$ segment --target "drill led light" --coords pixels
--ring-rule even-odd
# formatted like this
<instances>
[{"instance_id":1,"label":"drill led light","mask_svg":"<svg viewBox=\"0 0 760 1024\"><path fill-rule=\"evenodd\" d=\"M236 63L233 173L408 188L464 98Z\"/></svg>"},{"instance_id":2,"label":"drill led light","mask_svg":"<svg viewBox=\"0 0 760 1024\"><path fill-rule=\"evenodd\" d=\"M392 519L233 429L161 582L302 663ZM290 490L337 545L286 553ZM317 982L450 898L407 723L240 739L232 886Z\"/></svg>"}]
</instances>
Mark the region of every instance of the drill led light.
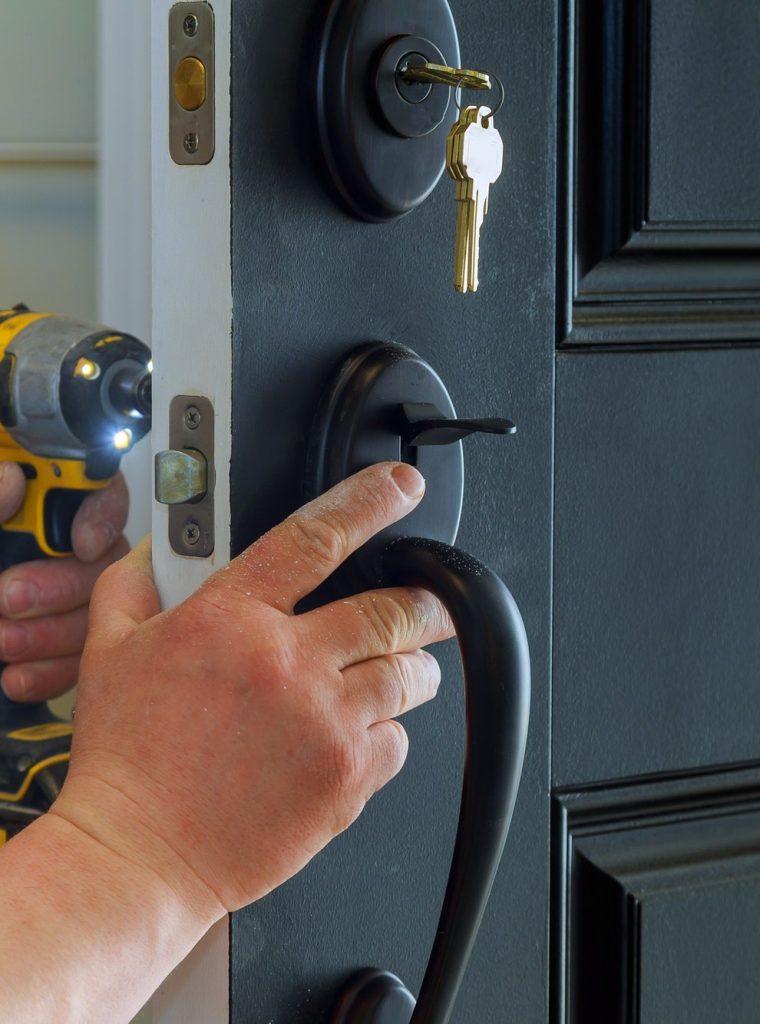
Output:
<instances>
[{"instance_id":1,"label":"drill led light","mask_svg":"<svg viewBox=\"0 0 760 1024\"><path fill-rule=\"evenodd\" d=\"M100 366L87 358L83 358L78 361L74 371L75 376L90 380L96 380L100 375Z\"/></svg>"},{"instance_id":2,"label":"drill led light","mask_svg":"<svg viewBox=\"0 0 760 1024\"><path fill-rule=\"evenodd\" d=\"M147 363L147 368L148 372L152 374L154 371L154 364L152 359Z\"/></svg>"},{"instance_id":3,"label":"drill led light","mask_svg":"<svg viewBox=\"0 0 760 1024\"><path fill-rule=\"evenodd\" d=\"M123 451L129 448L132 442L133 436L132 431L126 428L116 433L113 440L114 447L118 450Z\"/></svg>"}]
</instances>

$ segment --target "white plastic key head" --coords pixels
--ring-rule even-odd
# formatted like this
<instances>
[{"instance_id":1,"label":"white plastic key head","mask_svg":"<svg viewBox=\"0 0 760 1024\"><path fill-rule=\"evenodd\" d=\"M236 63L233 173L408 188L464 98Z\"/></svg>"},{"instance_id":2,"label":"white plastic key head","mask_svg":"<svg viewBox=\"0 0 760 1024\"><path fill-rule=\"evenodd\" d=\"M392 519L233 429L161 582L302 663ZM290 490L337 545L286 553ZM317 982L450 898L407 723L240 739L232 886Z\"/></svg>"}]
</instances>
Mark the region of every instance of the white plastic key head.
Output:
<instances>
[{"instance_id":1,"label":"white plastic key head","mask_svg":"<svg viewBox=\"0 0 760 1024\"><path fill-rule=\"evenodd\" d=\"M494 125L494 119L489 108L481 107L472 123L461 131L461 148L460 165L465 177L467 199L472 205L468 222L468 244L466 248L467 267L463 291L477 291L479 283L479 260L480 232L487 212L490 188L498 179L503 170L503 140Z\"/></svg>"}]
</instances>

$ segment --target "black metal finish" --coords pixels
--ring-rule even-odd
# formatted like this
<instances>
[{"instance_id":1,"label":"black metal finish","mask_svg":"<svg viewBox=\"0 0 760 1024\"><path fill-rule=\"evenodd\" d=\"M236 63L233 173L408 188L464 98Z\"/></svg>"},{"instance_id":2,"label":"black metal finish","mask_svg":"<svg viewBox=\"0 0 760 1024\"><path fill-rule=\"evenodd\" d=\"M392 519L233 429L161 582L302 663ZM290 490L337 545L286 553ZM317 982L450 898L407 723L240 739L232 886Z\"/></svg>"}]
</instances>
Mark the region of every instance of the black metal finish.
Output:
<instances>
[{"instance_id":1,"label":"black metal finish","mask_svg":"<svg viewBox=\"0 0 760 1024\"><path fill-rule=\"evenodd\" d=\"M507 836L518 789L527 738L530 698L530 664L527 637L520 612L506 587L496 574L467 554L448 545L410 537L391 544L384 559L385 584L421 586L435 593L448 608L457 631L464 671L467 740L461 808L452 865L434 946L415 1010L411 1017L412 1024L448 1024L491 890ZM369 975L363 989L350 985L351 1012L347 1012L344 999L340 1003L332 1024L409 1024L405 1003L399 1003L397 980L392 976Z\"/></svg>"},{"instance_id":2,"label":"black metal finish","mask_svg":"<svg viewBox=\"0 0 760 1024\"><path fill-rule=\"evenodd\" d=\"M452 419L443 416L434 405L425 403L403 403L400 410L400 427L403 444L409 447L452 444L476 433L486 433L500 435L516 434L516 427L511 421L504 419Z\"/></svg>"},{"instance_id":3,"label":"black metal finish","mask_svg":"<svg viewBox=\"0 0 760 1024\"><path fill-rule=\"evenodd\" d=\"M430 40L412 36L400 36L389 43L378 59L374 79L374 90L379 109L388 127L403 139L419 138L428 135L442 123L450 104L450 92L445 88L435 88L429 83L408 83L403 80L403 72L410 63L422 64L446 62L443 54Z\"/></svg>"},{"instance_id":4,"label":"black metal finish","mask_svg":"<svg viewBox=\"0 0 760 1024\"><path fill-rule=\"evenodd\" d=\"M372 344L359 347L345 360L325 392L312 431L306 477L306 495L313 498L364 467L383 461L403 459L401 406L408 401L434 405L442 416L455 420L456 413L445 386L430 365L409 349L397 344ZM334 579L339 589L353 591L380 584L382 577L382 560L386 546L395 539L413 534L452 544L456 537L461 513L464 481L462 446L458 443L443 446L414 447L410 459L424 475L427 485L426 497L406 519L384 530L343 566Z\"/></svg>"},{"instance_id":5,"label":"black metal finish","mask_svg":"<svg viewBox=\"0 0 760 1024\"><path fill-rule=\"evenodd\" d=\"M357 1022L373 1022L373 1024L409 1024L415 1007L415 999L400 979L389 972L369 969L360 972L351 980L342 993L331 1024L357 1024Z\"/></svg>"},{"instance_id":6,"label":"black metal finish","mask_svg":"<svg viewBox=\"0 0 760 1024\"><path fill-rule=\"evenodd\" d=\"M460 56L456 30L448 0L332 0L327 6L316 55L316 120L328 179L348 209L360 219L378 222L393 220L420 206L434 188L443 174L447 128L445 118L451 102L451 89L411 87L400 80L400 69L409 57L458 67Z\"/></svg>"}]
</instances>

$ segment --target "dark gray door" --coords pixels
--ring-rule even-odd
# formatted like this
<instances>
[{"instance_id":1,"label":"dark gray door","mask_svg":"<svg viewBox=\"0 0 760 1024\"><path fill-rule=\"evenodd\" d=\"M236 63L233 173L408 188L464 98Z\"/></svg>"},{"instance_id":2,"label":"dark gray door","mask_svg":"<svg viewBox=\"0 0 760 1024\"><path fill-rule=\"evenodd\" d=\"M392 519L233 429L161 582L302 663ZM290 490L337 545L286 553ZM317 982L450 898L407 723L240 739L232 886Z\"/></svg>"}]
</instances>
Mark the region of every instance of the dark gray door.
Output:
<instances>
[{"instance_id":1,"label":"dark gray door","mask_svg":"<svg viewBox=\"0 0 760 1024\"><path fill-rule=\"evenodd\" d=\"M533 702L526 767L505 857L454 1017L460 1024L631 1022L663 1024L759 1021L760 807L760 353L760 139L758 69L760 20L755 0L565 0L452 0L464 63L502 75L508 96L500 121L508 156L482 236L481 292L464 298L451 290L454 190L447 178L418 210L392 225L365 224L344 212L323 187L310 124L313 87L304 60L315 30L315 0L237 0L233 4L232 153L234 333L232 509L234 548L239 549L301 503L306 444L320 393L340 360L362 341L399 341L415 349L440 372L461 415L511 416L517 436L468 441L463 521L458 542L503 575L523 611L532 650ZM404 774L374 800L360 821L294 880L232 920L232 1020L237 1024L303 1024L327 1020L339 987L354 970L370 965L393 971L417 992L434 934L454 836L462 768L462 692L456 645L442 653L445 683L435 704L408 716L411 752Z\"/></svg>"}]
</instances>

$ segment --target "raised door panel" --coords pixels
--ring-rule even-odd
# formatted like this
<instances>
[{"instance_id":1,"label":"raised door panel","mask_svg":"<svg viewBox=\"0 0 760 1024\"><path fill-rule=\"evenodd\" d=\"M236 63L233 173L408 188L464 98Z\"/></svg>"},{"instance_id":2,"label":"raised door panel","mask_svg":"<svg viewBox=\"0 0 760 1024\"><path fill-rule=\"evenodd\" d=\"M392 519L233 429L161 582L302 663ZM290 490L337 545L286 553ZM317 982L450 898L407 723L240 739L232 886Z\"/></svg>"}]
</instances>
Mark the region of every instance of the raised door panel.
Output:
<instances>
[{"instance_id":1,"label":"raised door panel","mask_svg":"<svg viewBox=\"0 0 760 1024\"><path fill-rule=\"evenodd\" d=\"M557 363L555 498L553 730L553 784L569 785L753 759L758 755L760 635L760 532L757 527L760 491L760 349L559 356Z\"/></svg>"},{"instance_id":2,"label":"raised door panel","mask_svg":"<svg viewBox=\"0 0 760 1024\"><path fill-rule=\"evenodd\" d=\"M556 865L557 897L555 1023L561 1024L713 1024L717 1021L752 1024L760 1020L760 973L756 970L760 911L760 776L756 769L702 777L694 776L636 786L558 794L555 807L557 828L565 840Z\"/></svg>"},{"instance_id":3,"label":"raised door panel","mask_svg":"<svg viewBox=\"0 0 760 1024\"><path fill-rule=\"evenodd\" d=\"M564 179L562 216L564 269L560 276L559 343L569 345L691 344L756 340L760 332L760 121L758 62L760 27L755 0L695 4L680 0L566 0L564 7Z\"/></svg>"}]
</instances>

